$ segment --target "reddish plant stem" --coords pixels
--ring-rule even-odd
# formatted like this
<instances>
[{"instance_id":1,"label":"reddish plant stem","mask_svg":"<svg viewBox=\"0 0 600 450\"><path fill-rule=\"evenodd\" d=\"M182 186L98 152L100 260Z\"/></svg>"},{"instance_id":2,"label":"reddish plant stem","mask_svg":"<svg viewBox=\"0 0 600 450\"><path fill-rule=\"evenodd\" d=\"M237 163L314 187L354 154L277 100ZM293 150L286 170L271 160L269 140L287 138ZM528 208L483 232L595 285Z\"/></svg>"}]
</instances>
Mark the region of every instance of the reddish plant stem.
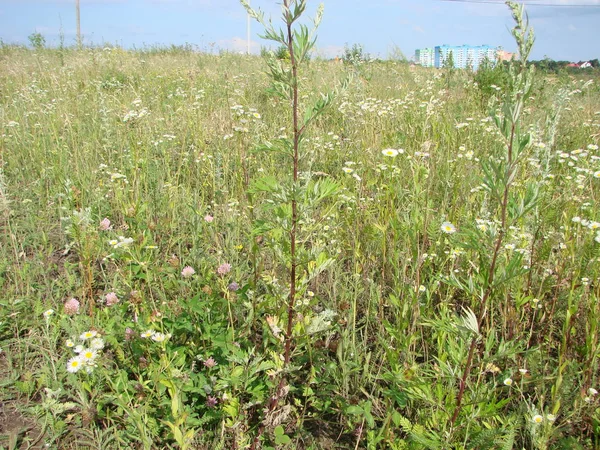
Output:
<instances>
[{"instance_id":1,"label":"reddish plant stem","mask_svg":"<svg viewBox=\"0 0 600 450\"><path fill-rule=\"evenodd\" d=\"M501 207L501 226L497 237L491 262L488 274L486 289L482 298L481 305L482 310L479 315L478 322L478 329L480 330L487 312L487 302L493 290L493 283L497 261L505 233L507 222L507 214L509 191L511 183L511 177L514 169L513 164L513 149L516 126L513 118L510 138L508 146L507 169L507 177L504 189ZM479 335L472 338L467 359L463 373L459 383L459 391L456 398L456 406L450 422L453 427L462 408L462 401L464 394L467 379L470 373L472 367L474 355Z\"/></svg>"}]
</instances>

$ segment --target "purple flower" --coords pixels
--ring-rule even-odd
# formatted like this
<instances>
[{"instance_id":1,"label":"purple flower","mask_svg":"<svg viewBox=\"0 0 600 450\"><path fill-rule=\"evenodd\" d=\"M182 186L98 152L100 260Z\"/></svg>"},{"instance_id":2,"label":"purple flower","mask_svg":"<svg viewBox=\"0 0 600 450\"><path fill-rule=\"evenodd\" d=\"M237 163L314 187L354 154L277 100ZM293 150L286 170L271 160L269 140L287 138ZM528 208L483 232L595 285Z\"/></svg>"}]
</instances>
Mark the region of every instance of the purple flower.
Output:
<instances>
[{"instance_id":1,"label":"purple flower","mask_svg":"<svg viewBox=\"0 0 600 450\"><path fill-rule=\"evenodd\" d=\"M239 288L239 284L238 283L234 281L235 282L231 282L228 286L228 290L232 292L236 292Z\"/></svg>"},{"instance_id":2,"label":"purple flower","mask_svg":"<svg viewBox=\"0 0 600 450\"><path fill-rule=\"evenodd\" d=\"M181 273L182 277L184 278L188 278L194 275L195 274L195 270L190 266L185 266L187 267L184 267Z\"/></svg>"},{"instance_id":3,"label":"purple flower","mask_svg":"<svg viewBox=\"0 0 600 450\"><path fill-rule=\"evenodd\" d=\"M111 306L120 302L117 296L114 292L112 292L107 294L106 294L105 298L106 304L107 306Z\"/></svg>"},{"instance_id":4,"label":"purple flower","mask_svg":"<svg viewBox=\"0 0 600 450\"><path fill-rule=\"evenodd\" d=\"M217 273L220 275L224 275L228 274L231 270L231 265L228 263L222 263L217 269Z\"/></svg>"},{"instance_id":5,"label":"purple flower","mask_svg":"<svg viewBox=\"0 0 600 450\"><path fill-rule=\"evenodd\" d=\"M212 396L208 396L206 402L206 406L210 408L214 408L217 404L217 400L216 398Z\"/></svg>"},{"instance_id":6,"label":"purple flower","mask_svg":"<svg viewBox=\"0 0 600 450\"><path fill-rule=\"evenodd\" d=\"M67 315L71 316L77 314L79 310L80 306L80 302L76 299L74 298L70 298L72 299L67 300L64 305L64 311Z\"/></svg>"},{"instance_id":7,"label":"purple flower","mask_svg":"<svg viewBox=\"0 0 600 450\"><path fill-rule=\"evenodd\" d=\"M125 340L128 341L132 340L135 336L135 334L134 330L128 327L127 327L125 331Z\"/></svg>"},{"instance_id":8,"label":"purple flower","mask_svg":"<svg viewBox=\"0 0 600 450\"><path fill-rule=\"evenodd\" d=\"M216 366L217 364L213 357L212 356L207 359L203 363L206 368L212 368Z\"/></svg>"},{"instance_id":9,"label":"purple flower","mask_svg":"<svg viewBox=\"0 0 600 450\"><path fill-rule=\"evenodd\" d=\"M99 229L102 231L106 231L110 229L111 227L111 223L109 219L108 218L104 218L100 223L99 225Z\"/></svg>"}]
</instances>

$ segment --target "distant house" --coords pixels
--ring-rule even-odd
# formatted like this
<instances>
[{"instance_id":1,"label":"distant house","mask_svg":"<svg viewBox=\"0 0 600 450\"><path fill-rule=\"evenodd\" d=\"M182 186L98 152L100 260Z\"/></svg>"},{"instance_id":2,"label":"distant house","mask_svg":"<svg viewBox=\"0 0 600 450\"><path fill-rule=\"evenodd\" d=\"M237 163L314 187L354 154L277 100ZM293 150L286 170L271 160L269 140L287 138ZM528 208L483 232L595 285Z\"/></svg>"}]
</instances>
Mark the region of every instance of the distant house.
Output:
<instances>
[{"instance_id":1,"label":"distant house","mask_svg":"<svg viewBox=\"0 0 600 450\"><path fill-rule=\"evenodd\" d=\"M580 66L576 63L570 63L565 67L579 68Z\"/></svg>"},{"instance_id":2,"label":"distant house","mask_svg":"<svg viewBox=\"0 0 600 450\"><path fill-rule=\"evenodd\" d=\"M588 61L579 64L579 68L582 69L589 68L593 67L591 63Z\"/></svg>"}]
</instances>

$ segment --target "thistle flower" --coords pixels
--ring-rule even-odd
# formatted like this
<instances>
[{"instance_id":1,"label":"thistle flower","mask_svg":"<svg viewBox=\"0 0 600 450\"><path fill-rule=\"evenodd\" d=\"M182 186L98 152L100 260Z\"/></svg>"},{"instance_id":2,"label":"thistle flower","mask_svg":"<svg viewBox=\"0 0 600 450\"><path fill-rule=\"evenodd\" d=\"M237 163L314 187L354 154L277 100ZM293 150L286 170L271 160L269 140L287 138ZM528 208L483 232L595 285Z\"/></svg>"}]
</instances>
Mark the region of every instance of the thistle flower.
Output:
<instances>
[{"instance_id":1,"label":"thistle flower","mask_svg":"<svg viewBox=\"0 0 600 450\"><path fill-rule=\"evenodd\" d=\"M217 404L217 400L216 398L212 396L208 396L206 400L206 406L210 408L214 408Z\"/></svg>"},{"instance_id":2,"label":"thistle flower","mask_svg":"<svg viewBox=\"0 0 600 450\"><path fill-rule=\"evenodd\" d=\"M195 270L190 266L185 266L187 267L184 267L181 273L182 277L184 278L188 278L194 275L195 274Z\"/></svg>"},{"instance_id":3,"label":"thistle flower","mask_svg":"<svg viewBox=\"0 0 600 450\"><path fill-rule=\"evenodd\" d=\"M80 307L80 303L77 299L73 298L71 298L64 303L64 311L67 315L72 316L78 313Z\"/></svg>"},{"instance_id":4,"label":"thistle flower","mask_svg":"<svg viewBox=\"0 0 600 450\"><path fill-rule=\"evenodd\" d=\"M102 231L106 231L110 229L111 227L111 223L109 219L108 218L104 218L100 223L99 226L99 230Z\"/></svg>"},{"instance_id":5,"label":"thistle flower","mask_svg":"<svg viewBox=\"0 0 600 450\"><path fill-rule=\"evenodd\" d=\"M232 282L228 285L228 290L232 292L237 292L235 291L239 290L239 285L236 281Z\"/></svg>"},{"instance_id":6,"label":"thistle flower","mask_svg":"<svg viewBox=\"0 0 600 450\"><path fill-rule=\"evenodd\" d=\"M217 273L220 275L224 275L228 274L231 270L231 265L228 263L222 263L217 269Z\"/></svg>"},{"instance_id":7,"label":"thistle flower","mask_svg":"<svg viewBox=\"0 0 600 450\"><path fill-rule=\"evenodd\" d=\"M213 357L212 356L207 359L203 363L206 368L212 368L216 366L217 364Z\"/></svg>"},{"instance_id":8,"label":"thistle flower","mask_svg":"<svg viewBox=\"0 0 600 450\"><path fill-rule=\"evenodd\" d=\"M134 338L135 334L134 330L128 327L127 327L125 331L125 340L128 341L132 340Z\"/></svg>"},{"instance_id":9,"label":"thistle flower","mask_svg":"<svg viewBox=\"0 0 600 450\"><path fill-rule=\"evenodd\" d=\"M112 292L107 294L106 294L105 298L106 304L107 306L111 306L115 304L119 303L119 300L116 294L117 293Z\"/></svg>"}]
</instances>

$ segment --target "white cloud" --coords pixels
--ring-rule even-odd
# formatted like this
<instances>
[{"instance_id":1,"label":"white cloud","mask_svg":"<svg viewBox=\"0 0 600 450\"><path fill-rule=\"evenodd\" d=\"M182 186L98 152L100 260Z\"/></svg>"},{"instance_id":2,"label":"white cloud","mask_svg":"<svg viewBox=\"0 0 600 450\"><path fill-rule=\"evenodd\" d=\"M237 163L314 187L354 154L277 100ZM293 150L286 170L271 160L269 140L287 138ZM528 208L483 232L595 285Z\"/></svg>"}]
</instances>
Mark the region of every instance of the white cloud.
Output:
<instances>
[{"instance_id":1,"label":"white cloud","mask_svg":"<svg viewBox=\"0 0 600 450\"><path fill-rule=\"evenodd\" d=\"M223 39L216 42L218 48L225 50L229 50L235 52L247 52L247 39L239 37L235 37L231 39ZM251 40L250 43L250 53L258 53L261 47L259 43L255 41Z\"/></svg>"}]
</instances>

